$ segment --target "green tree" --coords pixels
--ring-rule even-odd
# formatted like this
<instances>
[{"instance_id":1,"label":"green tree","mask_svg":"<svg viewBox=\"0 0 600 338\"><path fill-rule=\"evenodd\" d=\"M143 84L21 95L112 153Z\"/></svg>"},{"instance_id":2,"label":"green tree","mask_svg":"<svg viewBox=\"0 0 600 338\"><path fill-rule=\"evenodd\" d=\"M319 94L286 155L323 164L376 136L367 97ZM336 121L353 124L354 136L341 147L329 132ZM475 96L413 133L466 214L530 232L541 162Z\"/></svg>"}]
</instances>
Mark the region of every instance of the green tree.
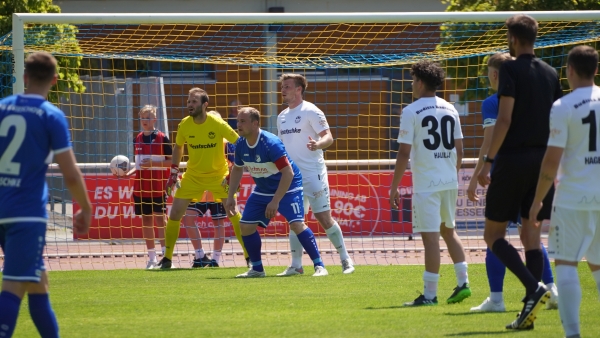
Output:
<instances>
[{"instance_id":1,"label":"green tree","mask_svg":"<svg viewBox=\"0 0 600 338\"><path fill-rule=\"evenodd\" d=\"M600 1L595 0L456 0L442 0L442 3L447 5L446 12L506 11L552 11L575 10L600 10ZM485 65L488 56L474 56L448 60L444 62L447 70L448 76L457 79L457 87L467 88L462 99L466 101L483 98L488 95L486 74L487 70ZM436 49L441 50L448 48L456 48L463 42L468 40L475 41L500 41L497 36L499 28L503 27L503 23L484 24L480 23L461 23L442 26L442 41ZM554 47L542 48L536 50L537 55L556 68L564 67L565 57L571 46ZM595 23L584 27L597 32L598 28ZM578 27L580 33L584 31L583 27ZM507 49L503 45L502 49Z\"/></svg>"},{"instance_id":2,"label":"green tree","mask_svg":"<svg viewBox=\"0 0 600 338\"><path fill-rule=\"evenodd\" d=\"M4 97L12 93L12 54L10 48L11 40L9 34L12 30L12 13L60 13L60 8L52 3L52 0L13 0L0 2L0 36L5 36L0 43L5 48L0 51L1 55L0 72L0 94ZM43 45L46 51L63 51L69 53L81 53L76 39L77 27L65 24L41 24L39 25L28 25L25 30L25 37L26 51L28 45ZM57 56L59 77L56 87L49 95L49 100L56 103L59 97L59 93L66 93L70 91L78 93L84 92L85 88L78 74L78 69L81 64L82 57L76 56Z\"/></svg>"}]
</instances>

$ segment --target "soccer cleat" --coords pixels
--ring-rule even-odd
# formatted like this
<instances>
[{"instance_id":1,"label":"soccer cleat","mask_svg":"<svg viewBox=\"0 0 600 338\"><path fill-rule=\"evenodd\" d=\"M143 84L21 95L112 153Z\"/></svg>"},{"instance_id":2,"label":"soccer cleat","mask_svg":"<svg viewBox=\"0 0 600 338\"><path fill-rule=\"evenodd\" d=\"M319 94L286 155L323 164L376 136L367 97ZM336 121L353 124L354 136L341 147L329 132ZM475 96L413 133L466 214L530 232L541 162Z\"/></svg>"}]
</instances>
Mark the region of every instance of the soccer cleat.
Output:
<instances>
[{"instance_id":1,"label":"soccer cleat","mask_svg":"<svg viewBox=\"0 0 600 338\"><path fill-rule=\"evenodd\" d=\"M524 330L529 330L533 328L533 324L536 318L536 315L539 310L550 298L550 292L543 284L539 284L538 289L534 293L523 299L524 303L523 309L519 315L516 320L506 326L507 329Z\"/></svg>"},{"instance_id":2,"label":"soccer cleat","mask_svg":"<svg viewBox=\"0 0 600 338\"><path fill-rule=\"evenodd\" d=\"M258 278L265 277L266 275L266 274L263 270L262 272L256 271L252 269L249 269L247 272L237 275L236 278Z\"/></svg>"},{"instance_id":3,"label":"soccer cleat","mask_svg":"<svg viewBox=\"0 0 600 338\"><path fill-rule=\"evenodd\" d=\"M218 265L215 260L211 260L207 255L205 255L200 259L194 259L192 266L192 268L211 267L218 267Z\"/></svg>"},{"instance_id":4,"label":"soccer cleat","mask_svg":"<svg viewBox=\"0 0 600 338\"><path fill-rule=\"evenodd\" d=\"M285 271L276 275L280 277L285 276L300 275L304 274L304 271L302 267L298 268L297 268L290 266L288 267L287 267Z\"/></svg>"},{"instance_id":5,"label":"soccer cleat","mask_svg":"<svg viewBox=\"0 0 600 338\"><path fill-rule=\"evenodd\" d=\"M476 312L504 312L506 311L504 302L503 301L499 303L493 302L489 297L484 300L482 304L476 307L472 307L469 311Z\"/></svg>"},{"instance_id":6,"label":"soccer cleat","mask_svg":"<svg viewBox=\"0 0 600 338\"><path fill-rule=\"evenodd\" d=\"M209 262L204 265L204 267L209 267L207 268L214 267L219 267L219 266L216 260L212 259Z\"/></svg>"},{"instance_id":7,"label":"soccer cleat","mask_svg":"<svg viewBox=\"0 0 600 338\"><path fill-rule=\"evenodd\" d=\"M546 306L546 310L558 309L558 293L556 285L553 285L550 289L550 299L547 301Z\"/></svg>"},{"instance_id":8,"label":"soccer cleat","mask_svg":"<svg viewBox=\"0 0 600 338\"><path fill-rule=\"evenodd\" d=\"M403 306L407 307L426 306L430 306L437 305L438 303L437 296L432 299L426 299L424 295L420 294L414 301L404 303Z\"/></svg>"},{"instance_id":9,"label":"soccer cleat","mask_svg":"<svg viewBox=\"0 0 600 338\"><path fill-rule=\"evenodd\" d=\"M157 268L158 262L155 260L149 260L147 264L146 269L153 269Z\"/></svg>"},{"instance_id":10,"label":"soccer cleat","mask_svg":"<svg viewBox=\"0 0 600 338\"><path fill-rule=\"evenodd\" d=\"M171 269L172 267L172 261L169 259L165 257L163 257L159 263L158 262L158 266L161 268L159 269Z\"/></svg>"},{"instance_id":11,"label":"soccer cleat","mask_svg":"<svg viewBox=\"0 0 600 338\"><path fill-rule=\"evenodd\" d=\"M350 274L354 272L355 270L352 260L349 257L348 259L342 260L342 265L343 273L346 274Z\"/></svg>"},{"instance_id":12,"label":"soccer cleat","mask_svg":"<svg viewBox=\"0 0 600 338\"><path fill-rule=\"evenodd\" d=\"M462 302L463 300L471 296L471 290L468 283L464 283L461 287L458 286L454 288L454 291L451 296L447 299L447 303L449 304L458 303Z\"/></svg>"},{"instance_id":13,"label":"soccer cleat","mask_svg":"<svg viewBox=\"0 0 600 338\"><path fill-rule=\"evenodd\" d=\"M326 276L328 275L328 271L326 270L324 266L317 265L316 267L315 265L315 273L311 276L316 277Z\"/></svg>"}]
</instances>

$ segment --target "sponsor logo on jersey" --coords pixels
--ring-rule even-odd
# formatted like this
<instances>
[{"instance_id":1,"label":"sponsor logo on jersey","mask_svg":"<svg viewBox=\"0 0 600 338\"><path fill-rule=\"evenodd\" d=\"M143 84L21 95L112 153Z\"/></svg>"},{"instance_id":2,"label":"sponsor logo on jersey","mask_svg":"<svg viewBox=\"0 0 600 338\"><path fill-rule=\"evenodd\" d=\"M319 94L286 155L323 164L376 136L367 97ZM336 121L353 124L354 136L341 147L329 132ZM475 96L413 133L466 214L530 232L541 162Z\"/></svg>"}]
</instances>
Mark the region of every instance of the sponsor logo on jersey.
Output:
<instances>
[{"instance_id":1,"label":"sponsor logo on jersey","mask_svg":"<svg viewBox=\"0 0 600 338\"><path fill-rule=\"evenodd\" d=\"M406 136L409 132L407 130L401 129L399 132L399 136L402 137Z\"/></svg>"},{"instance_id":2,"label":"sponsor logo on jersey","mask_svg":"<svg viewBox=\"0 0 600 338\"><path fill-rule=\"evenodd\" d=\"M297 128L290 128L292 129L287 129L281 130L280 134L283 135L297 133L301 133L301 129Z\"/></svg>"},{"instance_id":3,"label":"sponsor logo on jersey","mask_svg":"<svg viewBox=\"0 0 600 338\"><path fill-rule=\"evenodd\" d=\"M301 116L297 116L295 119L295 123L300 123L301 121Z\"/></svg>"},{"instance_id":4,"label":"sponsor logo on jersey","mask_svg":"<svg viewBox=\"0 0 600 338\"><path fill-rule=\"evenodd\" d=\"M260 156L258 155L256 155L255 160L256 158L256 162L260 162L261 160Z\"/></svg>"},{"instance_id":5,"label":"sponsor logo on jersey","mask_svg":"<svg viewBox=\"0 0 600 338\"><path fill-rule=\"evenodd\" d=\"M195 136L194 135L190 135L189 138L195 138Z\"/></svg>"},{"instance_id":6,"label":"sponsor logo on jersey","mask_svg":"<svg viewBox=\"0 0 600 338\"><path fill-rule=\"evenodd\" d=\"M210 143L206 144L199 144L195 145L193 144L189 144L192 149L199 149L214 148L216 147L216 143Z\"/></svg>"},{"instance_id":7,"label":"sponsor logo on jersey","mask_svg":"<svg viewBox=\"0 0 600 338\"><path fill-rule=\"evenodd\" d=\"M263 167L258 167L247 165L246 167L247 171L252 175L255 174L264 174L269 172L267 168Z\"/></svg>"},{"instance_id":8,"label":"sponsor logo on jersey","mask_svg":"<svg viewBox=\"0 0 600 338\"><path fill-rule=\"evenodd\" d=\"M208 133L208 137L211 139L214 139L216 135L215 134L215 133L211 131L211 132Z\"/></svg>"}]
</instances>

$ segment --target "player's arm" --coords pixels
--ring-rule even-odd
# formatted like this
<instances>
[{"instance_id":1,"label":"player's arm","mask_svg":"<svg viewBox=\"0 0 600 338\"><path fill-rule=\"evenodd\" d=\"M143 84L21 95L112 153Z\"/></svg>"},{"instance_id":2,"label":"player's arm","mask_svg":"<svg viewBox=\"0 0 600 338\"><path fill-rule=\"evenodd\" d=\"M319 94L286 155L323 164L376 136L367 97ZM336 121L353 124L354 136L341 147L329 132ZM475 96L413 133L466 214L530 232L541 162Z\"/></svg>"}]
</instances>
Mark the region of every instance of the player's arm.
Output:
<instances>
[{"instance_id":1,"label":"player's arm","mask_svg":"<svg viewBox=\"0 0 600 338\"><path fill-rule=\"evenodd\" d=\"M168 179L165 188L167 195L172 195L174 188L177 184L179 173L179 167L183 153L183 147L185 143L185 140L181 134L179 131L176 139L176 143L173 147L172 152L170 170Z\"/></svg>"},{"instance_id":2,"label":"player's arm","mask_svg":"<svg viewBox=\"0 0 600 338\"><path fill-rule=\"evenodd\" d=\"M399 196L398 189L399 185L408 165L414 137L414 126L415 122L413 113L405 109L400 116L400 126L399 135L397 140L399 145L393 177L390 189L390 204L392 208L397 209L399 206Z\"/></svg>"},{"instance_id":3,"label":"player's arm","mask_svg":"<svg viewBox=\"0 0 600 338\"><path fill-rule=\"evenodd\" d=\"M277 211L279 207L279 203L288 191L293 179L294 175L293 170L288 159L286 155L284 155L274 162L276 166L282 174L280 180L278 187L271 201L267 206L265 212L265 216L270 219L276 216Z\"/></svg>"},{"instance_id":4,"label":"player's arm","mask_svg":"<svg viewBox=\"0 0 600 338\"><path fill-rule=\"evenodd\" d=\"M76 160L71 148L67 150L54 155L54 161L58 164L64 180L65 185L71 194L74 201L78 203L81 211L74 215L75 220L74 225L75 232L79 234L86 234L89 230L91 219L92 207L87 192L85 183L80 170L79 169L76 164Z\"/></svg>"},{"instance_id":5,"label":"player's arm","mask_svg":"<svg viewBox=\"0 0 600 338\"><path fill-rule=\"evenodd\" d=\"M125 173L125 176L130 176L134 174L135 174L136 170L136 166L134 165L129 171ZM133 144L133 154L136 154L135 143L136 145L136 139L134 139ZM113 171L113 176L117 177L118 175L114 172ZM137 155L133 155L135 156L135 160L137 161Z\"/></svg>"},{"instance_id":6,"label":"player's arm","mask_svg":"<svg viewBox=\"0 0 600 338\"><path fill-rule=\"evenodd\" d=\"M463 140L461 139L455 139L455 145L457 156L457 161L456 165L457 171L460 170L460 169L462 165L462 160L464 156L463 147Z\"/></svg>"},{"instance_id":7,"label":"player's arm","mask_svg":"<svg viewBox=\"0 0 600 338\"><path fill-rule=\"evenodd\" d=\"M309 142L307 146L310 150L325 149L332 145L334 141L333 137L330 130L326 117L322 111L319 110L314 112L309 113L309 122L314 131L321 137L318 141L314 140L309 136Z\"/></svg>"},{"instance_id":8,"label":"player's arm","mask_svg":"<svg viewBox=\"0 0 600 338\"><path fill-rule=\"evenodd\" d=\"M320 138L317 142L317 149L325 149L332 145L334 141L333 137L331 133L330 128L319 133Z\"/></svg>"},{"instance_id":9,"label":"player's arm","mask_svg":"<svg viewBox=\"0 0 600 338\"><path fill-rule=\"evenodd\" d=\"M478 201L480 197L476 194L477 186L478 176L484 164L483 160L483 156L488 153L492 135L493 134L494 126L489 126L484 129L484 134L481 148L480 149L477 163L467 189L467 195L470 201Z\"/></svg>"},{"instance_id":10,"label":"player's arm","mask_svg":"<svg viewBox=\"0 0 600 338\"><path fill-rule=\"evenodd\" d=\"M501 96L499 100L499 106L498 117L495 125L490 143L489 149L487 154L488 158L494 159L502 144L510 127L514 105L515 100L514 97L505 96Z\"/></svg>"}]
</instances>

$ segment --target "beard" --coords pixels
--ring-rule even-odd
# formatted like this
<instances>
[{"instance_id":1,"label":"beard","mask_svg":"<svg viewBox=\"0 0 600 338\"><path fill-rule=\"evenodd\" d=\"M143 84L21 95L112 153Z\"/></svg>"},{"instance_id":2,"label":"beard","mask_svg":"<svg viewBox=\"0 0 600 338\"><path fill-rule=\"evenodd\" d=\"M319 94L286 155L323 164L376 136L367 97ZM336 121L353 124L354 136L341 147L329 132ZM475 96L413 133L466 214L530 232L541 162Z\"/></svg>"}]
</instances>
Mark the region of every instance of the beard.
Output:
<instances>
[{"instance_id":1,"label":"beard","mask_svg":"<svg viewBox=\"0 0 600 338\"><path fill-rule=\"evenodd\" d=\"M190 113L190 116L194 117L194 118L201 115L202 113L202 107L199 107L195 109Z\"/></svg>"},{"instance_id":2,"label":"beard","mask_svg":"<svg viewBox=\"0 0 600 338\"><path fill-rule=\"evenodd\" d=\"M515 49L513 44L511 40L508 41L509 54L514 57L516 56L515 53Z\"/></svg>"}]
</instances>

